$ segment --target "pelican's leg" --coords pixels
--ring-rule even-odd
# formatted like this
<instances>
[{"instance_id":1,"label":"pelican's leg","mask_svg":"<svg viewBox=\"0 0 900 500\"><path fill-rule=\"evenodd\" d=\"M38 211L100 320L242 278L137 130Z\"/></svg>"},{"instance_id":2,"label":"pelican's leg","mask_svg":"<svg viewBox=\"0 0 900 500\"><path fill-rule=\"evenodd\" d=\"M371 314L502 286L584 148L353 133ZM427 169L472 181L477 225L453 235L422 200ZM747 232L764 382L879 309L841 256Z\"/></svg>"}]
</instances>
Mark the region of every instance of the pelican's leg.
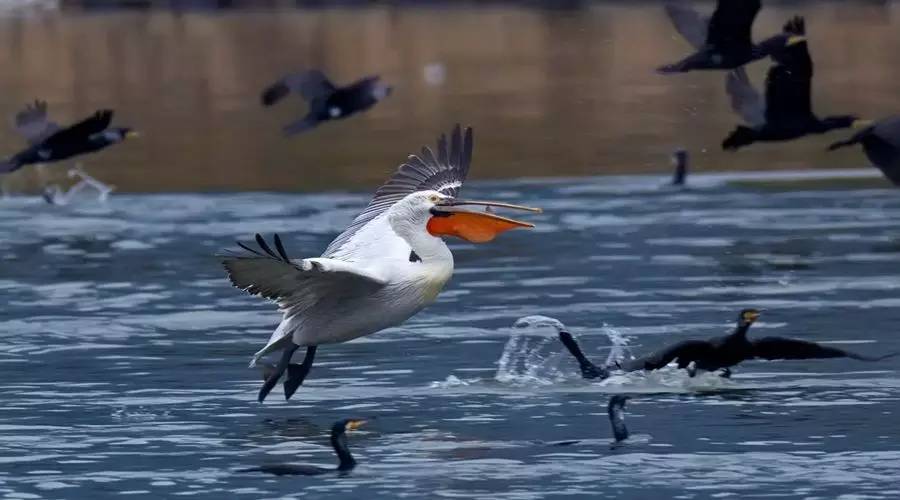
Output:
<instances>
[{"instance_id":1,"label":"pelican's leg","mask_svg":"<svg viewBox=\"0 0 900 500\"><path fill-rule=\"evenodd\" d=\"M732 372L729 367L726 367L721 370L720 376L724 378L731 378Z\"/></svg>"},{"instance_id":2,"label":"pelican's leg","mask_svg":"<svg viewBox=\"0 0 900 500\"><path fill-rule=\"evenodd\" d=\"M697 370L698 372L697 366L695 362L690 362L686 367L689 377L694 378L697 374Z\"/></svg>"},{"instance_id":3,"label":"pelican's leg","mask_svg":"<svg viewBox=\"0 0 900 500\"><path fill-rule=\"evenodd\" d=\"M285 348L281 359L275 369L266 380L260 390L258 396L258 401L263 402L267 395L277 383L282 374L285 372L290 362L292 354L300 347L292 342L288 342L288 344Z\"/></svg>"},{"instance_id":4,"label":"pelican's leg","mask_svg":"<svg viewBox=\"0 0 900 500\"><path fill-rule=\"evenodd\" d=\"M283 385L284 386L285 398L287 401L291 397L303 382L309 373L315 357L317 346L309 346L303 361L301 364L289 364L287 369L288 373Z\"/></svg>"}]
</instances>

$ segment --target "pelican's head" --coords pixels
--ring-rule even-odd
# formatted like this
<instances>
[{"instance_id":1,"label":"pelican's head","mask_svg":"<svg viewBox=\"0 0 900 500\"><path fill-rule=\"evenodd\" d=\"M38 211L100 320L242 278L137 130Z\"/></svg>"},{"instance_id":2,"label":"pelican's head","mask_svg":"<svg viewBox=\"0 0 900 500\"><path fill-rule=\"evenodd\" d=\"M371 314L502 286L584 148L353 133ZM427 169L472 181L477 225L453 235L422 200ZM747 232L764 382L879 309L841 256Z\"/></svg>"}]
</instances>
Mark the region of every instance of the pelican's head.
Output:
<instances>
[{"instance_id":1,"label":"pelican's head","mask_svg":"<svg viewBox=\"0 0 900 500\"><path fill-rule=\"evenodd\" d=\"M532 224L499 216L489 211L490 207L499 207L536 212L540 212L540 209L498 202L461 200L433 190L428 190L411 193L391 207L390 222L395 231L402 236L406 236L413 232L425 231L432 236L455 236L474 243L481 243L493 240L498 234L519 227L531 228ZM485 206L485 211L469 211L461 208L465 206Z\"/></svg>"}]
</instances>

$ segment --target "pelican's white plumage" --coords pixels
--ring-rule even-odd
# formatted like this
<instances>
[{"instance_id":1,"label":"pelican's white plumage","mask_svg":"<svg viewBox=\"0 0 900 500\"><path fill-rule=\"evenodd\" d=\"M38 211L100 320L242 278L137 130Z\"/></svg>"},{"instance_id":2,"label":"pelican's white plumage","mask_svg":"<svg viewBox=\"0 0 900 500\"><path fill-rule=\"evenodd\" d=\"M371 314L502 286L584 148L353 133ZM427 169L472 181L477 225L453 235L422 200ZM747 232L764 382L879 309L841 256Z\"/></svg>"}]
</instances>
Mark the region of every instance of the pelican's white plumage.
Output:
<instances>
[{"instance_id":1,"label":"pelican's white plumage","mask_svg":"<svg viewBox=\"0 0 900 500\"><path fill-rule=\"evenodd\" d=\"M283 319L265 347L253 356L251 366L268 353L284 349L281 371L288 368L288 379L294 378L293 389L300 384L311 366L316 345L348 341L401 323L434 301L453 273L453 256L444 242L427 228L431 217L450 215L432 211L436 206L453 200L465 180L471 161L473 139L471 128L462 133L458 125L453 131L449 147L445 135L439 139L436 154L426 146L419 156L411 156L377 192L371 202L327 248L321 257L291 261L277 235L274 240L275 251L257 234L258 249L240 245L250 253L226 256L223 263L234 286L277 302ZM307 360L301 365L289 365L291 354L298 346L307 346ZM269 378L260 394L261 401L277 380ZM285 381L286 395L293 394ZM303 375L292 375L292 367Z\"/></svg>"}]
</instances>

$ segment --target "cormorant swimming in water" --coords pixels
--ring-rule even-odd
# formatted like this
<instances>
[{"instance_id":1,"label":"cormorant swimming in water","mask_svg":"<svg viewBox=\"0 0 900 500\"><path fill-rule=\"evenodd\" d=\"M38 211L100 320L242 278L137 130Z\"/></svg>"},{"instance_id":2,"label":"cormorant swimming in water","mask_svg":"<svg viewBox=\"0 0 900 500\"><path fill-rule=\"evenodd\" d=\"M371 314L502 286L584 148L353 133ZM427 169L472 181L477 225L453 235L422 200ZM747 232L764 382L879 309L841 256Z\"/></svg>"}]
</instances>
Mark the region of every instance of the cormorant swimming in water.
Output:
<instances>
[{"instance_id":1,"label":"cormorant swimming in water","mask_svg":"<svg viewBox=\"0 0 900 500\"><path fill-rule=\"evenodd\" d=\"M858 144L862 144L863 149L870 162L877 166L893 184L900 186L900 116L896 116L880 120L864 128L847 140L835 142L828 149L833 151L842 147Z\"/></svg>"},{"instance_id":2,"label":"cormorant swimming in water","mask_svg":"<svg viewBox=\"0 0 900 500\"><path fill-rule=\"evenodd\" d=\"M608 404L608 414L614 438L617 443L625 440L629 437L629 433L624 421L624 411L626 402L631 397L623 395L613 395Z\"/></svg>"},{"instance_id":3,"label":"cormorant swimming in water","mask_svg":"<svg viewBox=\"0 0 900 500\"><path fill-rule=\"evenodd\" d=\"M320 70L312 70L303 72L287 75L264 90L261 99L264 106L271 106L292 92L297 92L309 105L309 110L306 116L285 126L283 130L286 135L293 135L313 128L325 121L345 118L356 113L369 109L392 93L392 87L382 83L379 76L367 77L344 87L335 86Z\"/></svg>"},{"instance_id":4,"label":"cormorant swimming in water","mask_svg":"<svg viewBox=\"0 0 900 500\"><path fill-rule=\"evenodd\" d=\"M624 412L626 401L632 398L628 396L618 394L611 397L608 403L607 410L611 428L616 444L628 439L629 433L624 421ZM565 446L577 444L581 442L580 440L570 440L551 443L554 446Z\"/></svg>"},{"instance_id":5,"label":"cormorant swimming in water","mask_svg":"<svg viewBox=\"0 0 900 500\"><path fill-rule=\"evenodd\" d=\"M283 464L272 464L240 470L239 472L262 472L279 476L290 475L299 475L310 476L327 474L337 472L343 474L350 472L357 465L348 448L345 432L354 430L366 423L365 419L344 419L334 423L332 428L330 441L339 460L337 468L326 468L309 465Z\"/></svg>"},{"instance_id":6,"label":"cormorant swimming in water","mask_svg":"<svg viewBox=\"0 0 900 500\"><path fill-rule=\"evenodd\" d=\"M675 167L672 183L673 186L682 186L685 184L688 168L688 154L686 150L679 148L672 153L672 161Z\"/></svg>"},{"instance_id":7,"label":"cormorant swimming in water","mask_svg":"<svg viewBox=\"0 0 900 500\"><path fill-rule=\"evenodd\" d=\"M813 75L813 63L809 54L805 34L805 23L802 17L794 17L784 27L784 33L789 36L784 48L771 54L776 63L769 69L766 81L765 101L753 87L744 71L739 69L728 74L726 81L726 90L730 97L733 110L743 118L749 126L740 125L722 142L722 149L733 151L759 141L784 141L799 138L809 134L821 134L832 130L859 125L857 117L850 115L831 116L821 119L814 114L811 107L811 82Z\"/></svg>"},{"instance_id":8,"label":"cormorant swimming in water","mask_svg":"<svg viewBox=\"0 0 900 500\"><path fill-rule=\"evenodd\" d=\"M137 133L126 127L109 128L113 115L113 110L99 110L93 115L79 122L64 128L48 119L46 102L36 101L17 114L14 120L16 129L30 143L28 147L4 161L0 161L0 173L12 172L30 164L48 163L60 161L76 156L97 151L122 141L127 138L137 136Z\"/></svg>"},{"instance_id":9,"label":"cormorant swimming in water","mask_svg":"<svg viewBox=\"0 0 900 500\"><path fill-rule=\"evenodd\" d=\"M683 1L668 0L665 6L666 12L678 32L695 48L696 52L676 63L658 67L657 72L664 74L684 72L695 70L723 70L735 69L753 61L764 58L787 43L788 37L783 34L773 36L757 44L752 42L752 24L761 7L761 0L718 0L715 10L711 17L705 18Z\"/></svg>"},{"instance_id":10,"label":"cormorant swimming in water","mask_svg":"<svg viewBox=\"0 0 900 500\"><path fill-rule=\"evenodd\" d=\"M662 368L675 360L678 368L687 369L692 377L698 369L709 371L724 370L724 375L729 376L731 367L746 360L755 359L775 360L780 359L815 359L844 357L864 361L877 361L896 356L900 353L894 353L871 357L806 341L780 337L766 337L752 341L747 338L747 332L761 313L755 309L745 309L740 312L735 330L731 334L706 340L689 340L676 343L647 356L634 360L619 362L609 367L598 367L586 359L577 343L568 332L560 331L559 338L579 363L583 377L587 379L609 377L610 368L617 368L627 372L642 370L654 370Z\"/></svg>"}]
</instances>

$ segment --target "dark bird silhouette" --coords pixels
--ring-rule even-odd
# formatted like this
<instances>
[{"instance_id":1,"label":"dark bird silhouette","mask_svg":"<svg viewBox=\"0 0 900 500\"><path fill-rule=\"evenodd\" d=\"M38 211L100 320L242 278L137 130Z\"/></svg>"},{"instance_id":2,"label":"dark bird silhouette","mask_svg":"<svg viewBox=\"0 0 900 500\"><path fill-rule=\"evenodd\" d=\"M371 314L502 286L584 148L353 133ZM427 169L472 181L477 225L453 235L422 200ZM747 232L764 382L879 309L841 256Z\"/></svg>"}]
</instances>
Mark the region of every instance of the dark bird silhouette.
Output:
<instances>
[{"instance_id":1,"label":"dark bird silhouette","mask_svg":"<svg viewBox=\"0 0 900 500\"><path fill-rule=\"evenodd\" d=\"M657 71L663 74L678 73L696 70L724 70L735 69L753 61L764 58L785 45L790 36L783 33L771 37L757 44L752 42L752 26L755 18L761 7L761 0L718 0L715 10L711 17L705 18L684 1L667 0L665 10L676 29L697 51L678 62L659 67Z\"/></svg>"},{"instance_id":2,"label":"dark bird silhouette","mask_svg":"<svg viewBox=\"0 0 900 500\"><path fill-rule=\"evenodd\" d=\"M831 151L851 145L861 144L866 155L871 163L878 167L887 178L895 185L900 186L900 115L881 120L862 129L847 140L835 142L829 147Z\"/></svg>"},{"instance_id":3,"label":"dark bird silhouette","mask_svg":"<svg viewBox=\"0 0 900 500\"><path fill-rule=\"evenodd\" d=\"M795 17L784 26L784 33L790 35L784 48L773 53L772 58L777 62L769 70L766 81L765 101L753 87L744 71L739 69L729 73L726 79L726 90L730 97L732 107L749 125L739 125L722 143L723 149L733 151L758 141L786 141L812 134L821 134L832 130L854 126L857 117L850 115L829 116L821 119L814 114L811 107L811 82L813 75L813 65L805 37L805 24L803 18Z\"/></svg>"},{"instance_id":4,"label":"dark bird silhouette","mask_svg":"<svg viewBox=\"0 0 900 500\"><path fill-rule=\"evenodd\" d=\"M363 419L344 419L334 423L331 432L330 442L339 460L337 468L326 468L310 465L286 464L270 464L241 470L238 472L261 472L279 476L290 475L298 475L311 476L335 473L345 474L350 472L357 464L350 452L347 443L346 431L355 430L367 422Z\"/></svg>"},{"instance_id":5,"label":"dark bird silhouette","mask_svg":"<svg viewBox=\"0 0 900 500\"><path fill-rule=\"evenodd\" d=\"M100 110L93 115L79 122L64 128L48 119L46 102L36 101L15 115L15 128L30 143L27 148L0 163L0 173L12 172L30 164L58 162L79 155L95 152L122 141L129 137L136 137L137 133L126 127L109 128L113 115L113 110Z\"/></svg>"},{"instance_id":6,"label":"dark bird silhouette","mask_svg":"<svg viewBox=\"0 0 900 500\"><path fill-rule=\"evenodd\" d=\"M706 340L688 340L674 344L643 358L621 363L619 367L626 371L647 370L655 370L663 367L674 361L680 369L687 368L692 376L699 370L713 371L725 369L726 376L730 374L729 368L746 360L755 359L772 360L838 358L844 357L864 361L878 361L900 354L896 353L873 357L865 356L833 347L824 346L813 342L781 337L766 337L752 341L747 338L748 329L758 319L760 312L755 309L745 309L740 312L735 330L731 334Z\"/></svg>"},{"instance_id":7,"label":"dark bird silhouette","mask_svg":"<svg viewBox=\"0 0 900 500\"><path fill-rule=\"evenodd\" d=\"M326 121L346 118L354 114L367 110L391 94L393 88L382 83L379 76L366 77L345 87L335 86L321 71L311 70L286 76L273 84L263 92L261 99L263 106L271 106L293 92L299 93L309 106L308 113L301 119L287 125L283 128L285 135L291 135L309 130Z\"/></svg>"},{"instance_id":8,"label":"dark bird silhouette","mask_svg":"<svg viewBox=\"0 0 900 500\"><path fill-rule=\"evenodd\" d=\"M629 437L629 433L624 421L624 411L626 402L631 398L629 396L621 395L613 395L609 402L607 410L614 438L617 443L625 440Z\"/></svg>"},{"instance_id":9,"label":"dark bird silhouette","mask_svg":"<svg viewBox=\"0 0 900 500\"><path fill-rule=\"evenodd\" d=\"M673 152L671 159L675 169L673 176L672 183L673 186L682 186L685 184L688 170L688 152L683 149L678 149Z\"/></svg>"},{"instance_id":10,"label":"dark bird silhouette","mask_svg":"<svg viewBox=\"0 0 900 500\"><path fill-rule=\"evenodd\" d=\"M688 340L674 344L642 358L620 362L608 367L597 366L585 357L580 347L569 332L559 331L559 338L579 364L583 378L588 379L598 378L603 379L608 377L611 369L620 369L627 372L642 370L657 370L675 361L679 369L688 369L691 376L695 375L697 370L715 371L722 369L726 377L730 375L729 368L746 360L754 359L777 360L837 358L843 357L864 361L880 361L900 354L896 353L870 357L808 341L779 337L766 337L752 341L747 338L747 332L761 313L755 309L745 309L740 312L735 330L731 334L706 340Z\"/></svg>"}]
</instances>

